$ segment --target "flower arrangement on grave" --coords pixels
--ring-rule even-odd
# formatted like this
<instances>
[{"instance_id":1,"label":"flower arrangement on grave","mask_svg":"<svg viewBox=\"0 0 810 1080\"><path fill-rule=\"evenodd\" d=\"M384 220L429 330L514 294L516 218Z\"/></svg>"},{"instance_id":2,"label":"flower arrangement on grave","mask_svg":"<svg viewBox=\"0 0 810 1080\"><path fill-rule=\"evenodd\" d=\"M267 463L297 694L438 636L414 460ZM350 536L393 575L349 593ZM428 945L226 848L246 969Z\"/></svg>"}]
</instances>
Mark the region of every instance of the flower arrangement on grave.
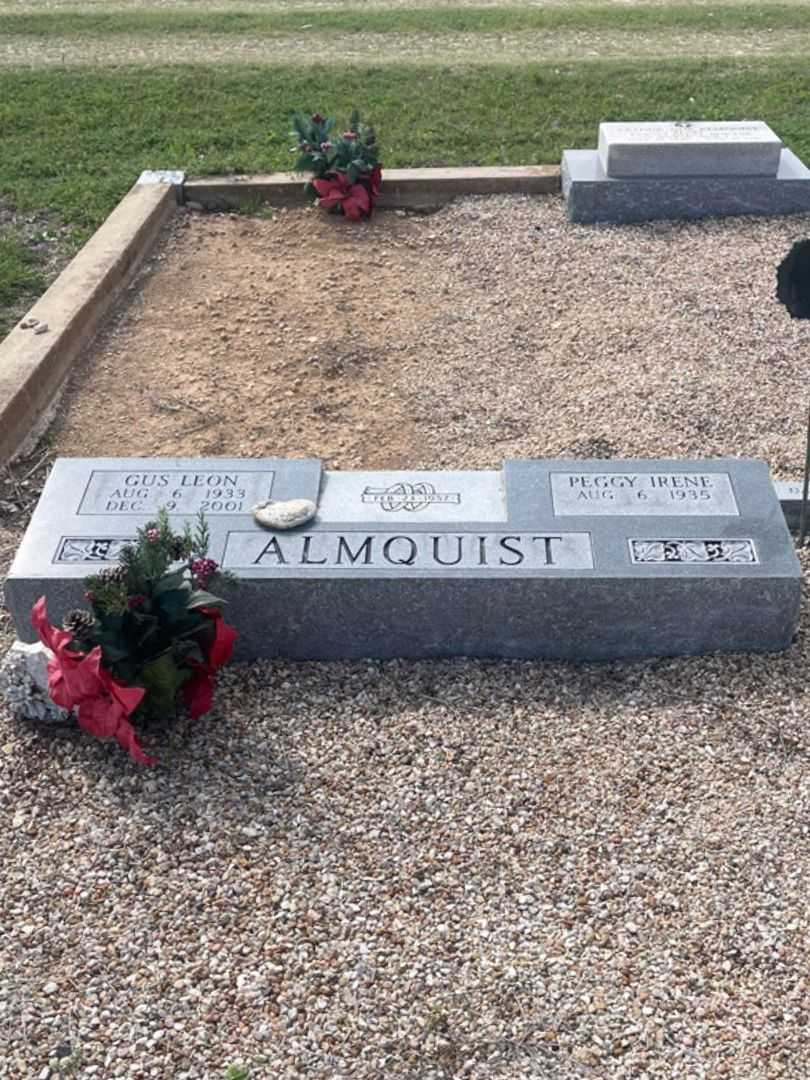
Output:
<instances>
[{"instance_id":1,"label":"flower arrangement on grave","mask_svg":"<svg viewBox=\"0 0 810 1080\"><path fill-rule=\"evenodd\" d=\"M136 729L156 720L171 720L184 708L193 720L211 709L217 671L230 659L237 632L223 618L224 601L210 591L222 576L217 563L208 557L209 529L201 513L194 528L187 524L182 535L175 534L163 509L155 521L138 530L136 542L122 548L118 564L84 579L89 610L76 609L67 614L60 629L49 623L44 596L32 609L32 623L48 651L48 690L51 700L60 708L73 712L81 728L100 738L114 738L140 763L151 765L157 762L142 750Z\"/></svg>"},{"instance_id":2,"label":"flower arrangement on grave","mask_svg":"<svg viewBox=\"0 0 810 1080\"><path fill-rule=\"evenodd\" d=\"M376 135L372 127L361 124L358 112L354 109L347 129L339 135L334 134L336 120L315 113L308 117L302 113L294 113L292 136L297 139L298 160L295 166L296 171L310 171L313 175L304 188L307 196L325 210L342 214L357 221L371 216L381 188L382 172Z\"/></svg>"},{"instance_id":3,"label":"flower arrangement on grave","mask_svg":"<svg viewBox=\"0 0 810 1080\"><path fill-rule=\"evenodd\" d=\"M784 306L793 319L810 319L810 240L803 240L795 243L788 254L777 268L777 284L776 297ZM808 529L807 515L808 501L808 492L810 488L810 411L807 422L804 474L799 529L799 547L803 546Z\"/></svg>"}]
</instances>

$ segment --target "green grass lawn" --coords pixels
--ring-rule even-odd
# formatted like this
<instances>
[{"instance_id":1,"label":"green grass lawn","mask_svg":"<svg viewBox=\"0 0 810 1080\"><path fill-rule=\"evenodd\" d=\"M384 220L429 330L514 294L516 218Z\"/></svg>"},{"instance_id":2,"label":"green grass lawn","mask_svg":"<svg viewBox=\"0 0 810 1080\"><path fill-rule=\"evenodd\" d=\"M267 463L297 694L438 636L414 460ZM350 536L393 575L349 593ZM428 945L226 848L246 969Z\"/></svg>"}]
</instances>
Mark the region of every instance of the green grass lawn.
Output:
<instances>
[{"instance_id":1,"label":"green grass lawn","mask_svg":"<svg viewBox=\"0 0 810 1080\"><path fill-rule=\"evenodd\" d=\"M810 67L797 60L746 62L690 62L634 64L589 62L561 67L535 65L436 70L391 66L363 69L229 66L115 70L74 69L0 72L0 127L5 132L0 163L0 192L23 210L46 207L85 231L97 226L144 168L181 168L191 175L288 169L292 163L289 116L297 108L317 110L344 118L355 104L379 132L386 166L558 163L563 148L594 146L599 120L763 118L802 156L810 157Z\"/></svg>"},{"instance_id":2,"label":"green grass lawn","mask_svg":"<svg viewBox=\"0 0 810 1080\"><path fill-rule=\"evenodd\" d=\"M683 4L652 7L500 7L364 9L272 11L135 10L81 13L59 11L0 15L0 38L6 35L51 36L202 34L283 35L299 33L306 26L316 33L347 33L354 32L399 33L516 32L526 30L594 30L639 32L667 29L722 31L806 29L810 26L810 7L784 4L740 5L713 8Z\"/></svg>"},{"instance_id":3,"label":"green grass lawn","mask_svg":"<svg viewBox=\"0 0 810 1080\"><path fill-rule=\"evenodd\" d=\"M83 238L93 231L145 168L181 168L191 175L281 170L291 167L289 116L294 109L317 109L344 119L355 104L379 132L386 166L557 163L564 147L593 147L601 120L708 119L762 118L801 156L810 160L810 67L803 56L761 59L637 61L486 64L464 67L326 64L314 67L265 65L0 68L0 201L26 212L48 211ZM810 4L647 5L546 7L520 5L484 8L428 8L244 11L235 8L225 13L183 9L75 12L60 10L0 15L0 40L71 37L97 41L100 56L105 42L119 35L288 35L290 40L311 34L509 32L550 29L637 33L673 30L745 32L810 28ZM36 271L20 242L9 234L0 248L0 312L21 291L36 289Z\"/></svg>"},{"instance_id":4,"label":"green grass lawn","mask_svg":"<svg viewBox=\"0 0 810 1080\"><path fill-rule=\"evenodd\" d=\"M0 232L0 337L9 331L13 320L11 316L13 307L19 301L28 297L33 298L43 287L43 279L36 267L34 259L26 247L14 233L9 230Z\"/></svg>"}]
</instances>

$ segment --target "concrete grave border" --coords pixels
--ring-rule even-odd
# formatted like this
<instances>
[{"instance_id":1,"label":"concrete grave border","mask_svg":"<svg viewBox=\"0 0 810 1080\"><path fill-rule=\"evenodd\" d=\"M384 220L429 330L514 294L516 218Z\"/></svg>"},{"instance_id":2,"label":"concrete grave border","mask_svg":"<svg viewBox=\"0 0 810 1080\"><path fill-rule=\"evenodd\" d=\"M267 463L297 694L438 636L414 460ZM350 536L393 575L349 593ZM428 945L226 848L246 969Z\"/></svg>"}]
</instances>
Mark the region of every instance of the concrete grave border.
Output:
<instances>
[{"instance_id":1,"label":"concrete grave border","mask_svg":"<svg viewBox=\"0 0 810 1080\"><path fill-rule=\"evenodd\" d=\"M239 177L218 177L187 181L182 171L146 171L26 316L47 324L48 331L38 334L17 324L0 344L0 465L27 451L44 432L72 367L95 336L106 314L134 278L179 205L186 204L196 209L232 210L247 202L263 202L272 205L302 205L302 174L286 173ZM459 196L473 194L552 194L560 192L560 168L553 166L436 169L386 169L380 209L433 210Z\"/></svg>"}]
</instances>

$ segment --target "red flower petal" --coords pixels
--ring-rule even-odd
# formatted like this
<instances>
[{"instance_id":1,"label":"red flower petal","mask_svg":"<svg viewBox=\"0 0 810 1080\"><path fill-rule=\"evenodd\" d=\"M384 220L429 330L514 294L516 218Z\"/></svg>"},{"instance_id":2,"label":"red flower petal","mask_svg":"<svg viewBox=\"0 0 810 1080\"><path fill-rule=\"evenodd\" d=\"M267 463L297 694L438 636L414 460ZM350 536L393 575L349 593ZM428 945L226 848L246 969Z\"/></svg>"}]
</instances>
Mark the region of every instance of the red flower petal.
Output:
<instances>
[{"instance_id":1,"label":"red flower petal","mask_svg":"<svg viewBox=\"0 0 810 1080\"><path fill-rule=\"evenodd\" d=\"M352 220L357 221L361 220L364 215L357 202L352 197L348 197L342 201L342 208L345 215Z\"/></svg>"},{"instance_id":2,"label":"red flower petal","mask_svg":"<svg viewBox=\"0 0 810 1080\"><path fill-rule=\"evenodd\" d=\"M371 200L369 192L365 185L359 183L352 186L350 190L350 196L357 202L364 213L370 212L371 204Z\"/></svg>"},{"instance_id":3,"label":"red flower petal","mask_svg":"<svg viewBox=\"0 0 810 1080\"><path fill-rule=\"evenodd\" d=\"M211 672L229 662L238 633L235 628L225 622L222 612L219 608L199 608L200 614L204 615L214 622L214 639L209 649L206 659L208 668Z\"/></svg>"},{"instance_id":4,"label":"red flower petal","mask_svg":"<svg viewBox=\"0 0 810 1080\"><path fill-rule=\"evenodd\" d=\"M42 596L33 606L31 614L31 621L33 626L37 631L41 641L56 654L72 640L72 634L55 627L48 621L45 596Z\"/></svg>"},{"instance_id":5,"label":"red flower petal","mask_svg":"<svg viewBox=\"0 0 810 1080\"><path fill-rule=\"evenodd\" d=\"M225 665L230 661L238 634L235 628L226 623L221 617L216 620L216 631L215 638L208 655L209 666L215 670Z\"/></svg>"},{"instance_id":6,"label":"red flower petal","mask_svg":"<svg viewBox=\"0 0 810 1080\"><path fill-rule=\"evenodd\" d=\"M113 678L106 669L101 668L99 674L100 681L106 691L121 707L126 715L130 715L140 704L146 692L145 688L125 686Z\"/></svg>"},{"instance_id":7,"label":"red flower petal","mask_svg":"<svg viewBox=\"0 0 810 1080\"><path fill-rule=\"evenodd\" d=\"M186 706L192 719L196 719L210 711L213 702L214 680L210 671L201 665L195 664L195 670L192 676L183 686L183 695Z\"/></svg>"},{"instance_id":8,"label":"red flower petal","mask_svg":"<svg viewBox=\"0 0 810 1080\"><path fill-rule=\"evenodd\" d=\"M319 195L326 198L340 199L345 195L348 190L348 181L344 173L328 173L323 178L312 181L313 186Z\"/></svg>"},{"instance_id":9,"label":"red flower petal","mask_svg":"<svg viewBox=\"0 0 810 1080\"><path fill-rule=\"evenodd\" d=\"M317 179L312 181L312 185L320 197L327 197L333 192L339 192L339 187L331 181L323 179Z\"/></svg>"}]
</instances>

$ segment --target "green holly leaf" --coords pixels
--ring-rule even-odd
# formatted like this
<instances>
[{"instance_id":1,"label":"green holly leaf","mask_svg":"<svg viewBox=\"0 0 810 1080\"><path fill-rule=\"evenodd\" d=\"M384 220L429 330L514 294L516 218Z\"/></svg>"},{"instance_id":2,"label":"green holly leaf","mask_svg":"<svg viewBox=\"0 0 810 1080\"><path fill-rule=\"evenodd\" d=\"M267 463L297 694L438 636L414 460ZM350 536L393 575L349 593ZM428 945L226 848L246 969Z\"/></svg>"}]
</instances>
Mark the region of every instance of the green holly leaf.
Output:
<instances>
[{"instance_id":1,"label":"green holly leaf","mask_svg":"<svg viewBox=\"0 0 810 1080\"><path fill-rule=\"evenodd\" d=\"M167 652L142 667L139 680L147 692L143 705L150 715L157 718L171 718L176 714L177 696L182 685L191 675L189 668L179 668L171 652Z\"/></svg>"},{"instance_id":2,"label":"green holly leaf","mask_svg":"<svg viewBox=\"0 0 810 1080\"><path fill-rule=\"evenodd\" d=\"M166 574L157 581L152 591L154 598L164 593L181 588L190 588L185 578L185 568L180 569Z\"/></svg>"},{"instance_id":3,"label":"green holly leaf","mask_svg":"<svg viewBox=\"0 0 810 1080\"><path fill-rule=\"evenodd\" d=\"M191 593L186 606L190 610L194 610L203 607L215 607L219 608L224 607L225 601L218 597L204 590L196 590Z\"/></svg>"}]
</instances>

